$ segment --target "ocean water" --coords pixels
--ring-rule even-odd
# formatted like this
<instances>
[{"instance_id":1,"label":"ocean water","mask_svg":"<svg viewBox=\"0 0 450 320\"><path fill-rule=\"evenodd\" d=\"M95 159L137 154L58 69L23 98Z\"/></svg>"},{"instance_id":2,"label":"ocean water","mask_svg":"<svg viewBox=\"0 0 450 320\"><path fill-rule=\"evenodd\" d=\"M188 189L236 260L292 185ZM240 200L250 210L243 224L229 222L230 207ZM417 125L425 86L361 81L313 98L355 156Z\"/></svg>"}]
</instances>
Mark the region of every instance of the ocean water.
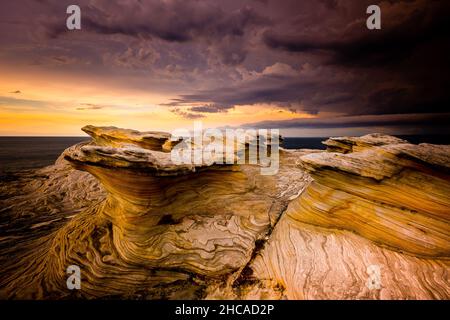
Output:
<instances>
[{"instance_id":1,"label":"ocean water","mask_svg":"<svg viewBox=\"0 0 450 320\"><path fill-rule=\"evenodd\" d=\"M39 168L53 164L62 152L67 148L75 144L90 139L87 137L0 137L0 175L16 172L21 170ZM283 143L283 147L289 149L298 149L302 148L313 149L325 149L325 147L321 142L327 139L327 137L285 137ZM419 136L398 136L413 143L450 144L450 136L446 135L421 135Z\"/></svg>"},{"instance_id":2,"label":"ocean water","mask_svg":"<svg viewBox=\"0 0 450 320\"><path fill-rule=\"evenodd\" d=\"M328 139L328 137L312 137L314 138L306 137L285 137L283 143L283 147L287 149L326 149L322 142ZM408 141L413 144L426 143L446 145L450 145L450 135L398 135L397 137Z\"/></svg>"},{"instance_id":3,"label":"ocean water","mask_svg":"<svg viewBox=\"0 0 450 320\"><path fill-rule=\"evenodd\" d=\"M282 147L288 149L325 149L325 145L321 143L329 138L325 137L284 137L283 140Z\"/></svg>"},{"instance_id":4,"label":"ocean water","mask_svg":"<svg viewBox=\"0 0 450 320\"><path fill-rule=\"evenodd\" d=\"M26 169L31 169L43 167L53 164L62 152L67 148L82 141L89 139L88 137L0 137L0 174L8 173Z\"/></svg>"}]
</instances>

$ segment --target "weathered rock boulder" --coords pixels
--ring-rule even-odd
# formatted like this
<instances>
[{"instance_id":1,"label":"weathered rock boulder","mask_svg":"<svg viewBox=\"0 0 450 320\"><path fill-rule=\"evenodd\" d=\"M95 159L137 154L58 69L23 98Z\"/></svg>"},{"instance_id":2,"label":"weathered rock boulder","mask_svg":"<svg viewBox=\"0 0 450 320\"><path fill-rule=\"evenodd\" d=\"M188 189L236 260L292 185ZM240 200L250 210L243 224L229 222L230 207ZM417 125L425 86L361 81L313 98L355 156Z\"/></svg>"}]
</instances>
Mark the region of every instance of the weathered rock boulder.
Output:
<instances>
[{"instance_id":1,"label":"weathered rock boulder","mask_svg":"<svg viewBox=\"0 0 450 320\"><path fill-rule=\"evenodd\" d=\"M72 298L187 299L282 299L448 299L450 295L448 278L450 263L450 147L426 144L415 145L394 137L376 134L359 137L338 137L325 141L328 151L308 150L281 150L279 168L277 175L261 175L260 166L247 164L223 164L219 161L181 164L173 161L169 153L180 142L164 132L141 132L119 128L86 126L83 130L93 139L68 148L53 166L24 174L11 183L0 182L1 229L0 244L0 297L46 299ZM70 264L81 267L82 290L68 290L66 269ZM245 142L238 148L249 148Z\"/></svg>"},{"instance_id":2,"label":"weathered rock boulder","mask_svg":"<svg viewBox=\"0 0 450 320\"><path fill-rule=\"evenodd\" d=\"M329 148L328 152L314 153L301 156L297 164L311 174L313 181L301 195L290 203L285 215L281 218L264 249L251 265L254 277L275 279L284 285L289 298L328 299L380 298L384 299L401 298L423 299L448 298L450 293L448 282L450 246L450 147L426 144L414 145L394 137L375 134L369 136L332 138L324 142ZM377 285L368 285L373 270L379 270Z\"/></svg>"},{"instance_id":3,"label":"weathered rock boulder","mask_svg":"<svg viewBox=\"0 0 450 320\"><path fill-rule=\"evenodd\" d=\"M295 168L295 154L286 154L279 174L275 176L261 176L259 165L247 165L207 163L195 164L178 164L173 162L169 151L172 147L169 134L153 132L145 133L109 127L103 128L89 126L82 129L92 136L92 141L79 144L66 150L62 157L75 168L88 172L97 179L106 191L106 197L71 219L21 262L26 261L40 272L36 274L31 267L27 271L29 281L23 283L14 272L7 278L8 288L6 295L14 294L19 297L34 296L40 298L73 294L66 288L66 268L70 265L80 265L83 273L83 285L78 294L84 297L103 297L127 293L133 295L139 288L147 298L156 298L160 295L169 295L173 288L164 289L164 284L183 283L184 292L195 292L208 283L232 284L250 260L260 241L264 241L288 204L290 198L298 194L309 181L309 176L303 170ZM251 285L247 291L255 293L255 288ZM233 296L231 288L226 294ZM46 292L40 292L43 285Z\"/></svg>"}]
</instances>

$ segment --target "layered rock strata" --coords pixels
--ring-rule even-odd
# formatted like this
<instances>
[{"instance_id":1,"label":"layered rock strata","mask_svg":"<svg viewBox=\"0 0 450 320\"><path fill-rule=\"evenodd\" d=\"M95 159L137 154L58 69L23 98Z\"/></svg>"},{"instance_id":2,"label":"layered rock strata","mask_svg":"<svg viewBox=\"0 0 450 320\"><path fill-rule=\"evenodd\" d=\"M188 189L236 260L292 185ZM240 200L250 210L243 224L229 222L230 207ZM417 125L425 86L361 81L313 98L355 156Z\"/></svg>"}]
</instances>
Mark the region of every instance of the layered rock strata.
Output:
<instances>
[{"instance_id":1,"label":"layered rock strata","mask_svg":"<svg viewBox=\"0 0 450 320\"><path fill-rule=\"evenodd\" d=\"M0 297L46 299L52 298L209 299L408 299L446 299L450 298L449 270L450 146L414 145L394 137L379 135L332 138L326 141L327 151L311 150L280 150L280 171L275 175L263 176L259 165L239 164L223 164L219 161L196 164L179 164L172 161L170 151L181 142L162 132L141 132L110 127L84 127L93 140L68 148L54 166L23 174L14 181L0 184L1 225L0 252L2 271L0 279ZM68 291L66 270L69 265L80 265L82 276L81 290ZM238 149L250 147L245 143L237 145Z\"/></svg>"},{"instance_id":2,"label":"layered rock strata","mask_svg":"<svg viewBox=\"0 0 450 320\"><path fill-rule=\"evenodd\" d=\"M311 224L350 230L381 245L400 251L419 256L448 258L450 254L450 146L435 146L427 144L416 145L401 143L380 145L345 154L333 153L310 154L300 158L303 167L313 176L314 180L302 198L292 204L292 212L301 212L298 220Z\"/></svg>"},{"instance_id":3,"label":"layered rock strata","mask_svg":"<svg viewBox=\"0 0 450 320\"><path fill-rule=\"evenodd\" d=\"M438 146L426 144L414 145L393 137L378 135L370 135L356 138L348 137L328 139L325 143L333 152L315 153L301 156L297 164L309 172L314 180L300 197L292 201L264 250L251 265L255 277L275 279L283 283L290 298L338 298L420 298L425 299L449 297L450 215L450 146ZM378 267L380 287L372 291L367 284L371 266Z\"/></svg>"},{"instance_id":4,"label":"layered rock strata","mask_svg":"<svg viewBox=\"0 0 450 320\"><path fill-rule=\"evenodd\" d=\"M171 290L196 296L196 290L203 288L204 283L230 283L248 263L258 242L265 239L292 197L300 192L309 181L309 176L299 169L294 168L293 156L287 155L285 164L278 176L262 176L258 165L232 165L211 163L205 164L177 164L172 161L170 136L164 133L142 133L114 128L98 128L90 126L83 129L93 137L92 141L74 146L64 152L63 158L77 169L87 171L99 181L107 193L106 199L76 215L65 225L44 239L40 238L38 248L23 259L30 265L26 270L27 280L13 272L23 261L8 265L9 275L1 284L7 284L2 293L6 296L44 298L51 296L65 296L73 294L65 287L67 265L79 265L83 270L82 288L77 294L84 297L106 297L128 292L132 296L140 287L145 297L157 298L161 295L170 295ZM183 290L160 287L182 283ZM276 283L275 290L269 289L270 295L276 294ZM254 292L253 286L246 291Z\"/></svg>"}]
</instances>

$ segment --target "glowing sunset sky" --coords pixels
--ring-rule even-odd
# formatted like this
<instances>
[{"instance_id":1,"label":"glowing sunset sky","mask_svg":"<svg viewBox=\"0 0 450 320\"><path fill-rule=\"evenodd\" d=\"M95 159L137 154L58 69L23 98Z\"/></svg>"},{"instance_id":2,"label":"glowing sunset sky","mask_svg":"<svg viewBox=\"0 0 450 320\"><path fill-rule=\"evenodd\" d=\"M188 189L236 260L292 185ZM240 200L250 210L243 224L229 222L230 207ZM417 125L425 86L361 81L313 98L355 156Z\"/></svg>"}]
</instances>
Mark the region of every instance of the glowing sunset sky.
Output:
<instances>
[{"instance_id":1,"label":"glowing sunset sky","mask_svg":"<svg viewBox=\"0 0 450 320\"><path fill-rule=\"evenodd\" d=\"M107 125L144 130L171 130L182 127L190 128L195 119L210 127L237 126L279 128L285 136L322 136L379 132L399 134L430 133L449 133L450 38L444 30L450 15L448 2L420 0L410 1L273 0L229 1L210 0L124 1L91 0L79 1L23 0L19 1L2 1L0 5L0 135L82 135L80 128L86 124ZM382 30L367 30L366 25L366 9L369 4L379 4L382 10ZM81 9L82 30L66 30L66 7L77 3Z\"/></svg>"}]
</instances>

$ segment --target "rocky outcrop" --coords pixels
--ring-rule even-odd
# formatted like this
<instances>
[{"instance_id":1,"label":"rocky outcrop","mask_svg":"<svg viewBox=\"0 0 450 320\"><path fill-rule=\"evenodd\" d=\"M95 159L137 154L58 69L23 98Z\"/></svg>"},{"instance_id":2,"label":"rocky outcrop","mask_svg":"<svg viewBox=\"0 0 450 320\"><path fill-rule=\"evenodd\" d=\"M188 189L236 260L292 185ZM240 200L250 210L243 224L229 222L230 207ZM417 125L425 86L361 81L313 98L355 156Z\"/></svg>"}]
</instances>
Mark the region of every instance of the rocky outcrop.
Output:
<instances>
[{"instance_id":1,"label":"rocky outcrop","mask_svg":"<svg viewBox=\"0 0 450 320\"><path fill-rule=\"evenodd\" d=\"M427 144L413 145L402 142L391 144L392 139L388 137L385 146L381 142L381 138L377 136L378 144L372 147L366 147L374 140L372 136L352 140L348 137L345 141L358 143L367 146L359 150L348 154L330 153L310 154L300 158L303 167L313 176L314 180L302 198L292 204L292 210L288 212L300 221L321 226L350 230L381 245L419 256L450 258L450 146L435 146ZM300 216L292 212L301 212Z\"/></svg>"},{"instance_id":2,"label":"rocky outcrop","mask_svg":"<svg viewBox=\"0 0 450 320\"><path fill-rule=\"evenodd\" d=\"M4 298L97 298L114 297L138 299L170 298L250 299L356 299L450 298L450 287L448 281L449 264L450 146L414 145L394 137L379 135L333 138L326 141L328 151L308 150L281 150L279 172L275 175L261 176L259 165L239 164L223 164L219 161L193 164L174 163L169 152L180 142L161 132L141 132L110 127L88 127L83 128L93 139L67 149L55 165L27 175L6 185L0 183L3 226L11 226L0 237L0 254L3 271L0 280L0 296ZM68 265L79 265L82 273L82 290L69 291L66 286ZM380 271L376 283L372 284L374 268ZM17 223L11 222L21 216Z\"/></svg>"},{"instance_id":3,"label":"rocky outcrop","mask_svg":"<svg viewBox=\"0 0 450 320\"><path fill-rule=\"evenodd\" d=\"M66 267L73 264L83 267L83 287L78 294L84 297L104 297L129 292L133 295L139 287L145 297L152 298L169 295L172 290L180 294L194 294L207 283L210 289L216 283L230 285L249 261L258 243L266 238L286 207L290 198L299 193L309 181L309 176L302 170L294 168L295 154L286 154L279 176L262 176L258 165L232 165L211 163L191 164L178 164L173 162L169 152L170 136L162 133L142 133L114 128L95 128L90 126L83 129L92 136L94 140L71 147L63 153L63 158L77 169L87 171L99 181L107 193L106 199L80 213L59 229L24 260L31 264L26 283L14 271L3 283L9 283L2 293L9 296L47 298L48 294L64 296L71 294L65 286ZM256 284L241 292L265 292L266 287ZM266 294L277 294L276 283ZM14 270L19 265L11 264L8 269ZM174 283L180 284L183 289L173 287ZM47 292L39 291L44 283ZM227 294L235 295L229 289ZM172 286L165 289L164 285Z\"/></svg>"},{"instance_id":4,"label":"rocky outcrop","mask_svg":"<svg viewBox=\"0 0 450 320\"><path fill-rule=\"evenodd\" d=\"M378 134L371 134L360 137L332 137L323 142L322 143L326 146L326 150L329 152L348 153L362 151L362 150L376 146L380 146L398 144L408 144L408 141L395 137L386 135Z\"/></svg>"},{"instance_id":5,"label":"rocky outcrop","mask_svg":"<svg viewBox=\"0 0 450 320\"><path fill-rule=\"evenodd\" d=\"M169 152L177 141L172 141L170 133L153 131L147 132L140 132L135 130L112 127L97 127L89 125L81 129L91 137L97 146L107 146L116 148L120 148L129 145L134 145L143 149L146 149L165 152Z\"/></svg>"},{"instance_id":6,"label":"rocky outcrop","mask_svg":"<svg viewBox=\"0 0 450 320\"><path fill-rule=\"evenodd\" d=\"M310 154L300 157L298 164L309 172L314 180L300 197L292 201L264 250L252 265L256 277L277 279L287 287L290 298L448 298L450 291L448 280L450 248L450 146L438 146L426 144L414 145L390 136L369 135L357 138L347 137L329 139L324 143L335 151ZM369 290L367 268L373 265L380 269L380 289Z\"/></svg>"}]
</instances>

